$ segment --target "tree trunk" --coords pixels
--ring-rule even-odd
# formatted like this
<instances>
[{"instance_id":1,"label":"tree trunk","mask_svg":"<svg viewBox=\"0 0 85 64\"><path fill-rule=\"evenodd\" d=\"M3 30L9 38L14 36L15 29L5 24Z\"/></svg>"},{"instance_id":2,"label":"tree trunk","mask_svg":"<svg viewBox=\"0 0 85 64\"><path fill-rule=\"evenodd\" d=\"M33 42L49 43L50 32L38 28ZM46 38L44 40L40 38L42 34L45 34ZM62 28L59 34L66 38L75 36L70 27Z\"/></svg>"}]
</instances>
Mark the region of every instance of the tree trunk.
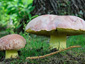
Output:
<instances>
[{"instance_id":1,"label":"tree trunk","mask_svg":"<svg viewBox=\"0 0 85 64\"><path fill-rule=\"evenodd\" d=\"M50 14L63 15L75 15L80 17L84 19L85 19L85 0L34 0L34 3L33 4L35 7L34 11L32 13L33 15L38 14L36 15Z\"/></svg>"}]
</instances>

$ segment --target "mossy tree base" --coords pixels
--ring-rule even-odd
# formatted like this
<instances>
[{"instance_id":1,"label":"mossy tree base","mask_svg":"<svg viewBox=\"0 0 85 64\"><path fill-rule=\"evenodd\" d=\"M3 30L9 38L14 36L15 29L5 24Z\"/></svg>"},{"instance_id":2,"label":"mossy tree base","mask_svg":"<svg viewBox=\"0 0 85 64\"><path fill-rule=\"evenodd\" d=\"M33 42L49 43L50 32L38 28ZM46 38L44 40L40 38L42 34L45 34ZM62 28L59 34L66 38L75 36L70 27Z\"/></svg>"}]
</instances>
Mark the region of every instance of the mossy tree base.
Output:
<instances>
[{"instance_id":1,"label":"mossy tree base","mask_svg":"<svg viewBox=\"0 0 85 64\"><path fill-rule=\"evenodd\" d=\"M5 59L14 58L15 58L19 55L18 54L17 50L6 50L6 51L5 55L6 53Z\"/></svg>"},{"instance_id":2,"label":"mossy tree base","mask_svg":"<svg viewBox=\"0 0 85 64\"><path fill-rule=\"evenodd\" d=\"M66 35L60 34L56 35L56 34L52 35L50 37L50 47L51 49L55 48L59 50L66 48Z\"/></svg>"}]
</instances>

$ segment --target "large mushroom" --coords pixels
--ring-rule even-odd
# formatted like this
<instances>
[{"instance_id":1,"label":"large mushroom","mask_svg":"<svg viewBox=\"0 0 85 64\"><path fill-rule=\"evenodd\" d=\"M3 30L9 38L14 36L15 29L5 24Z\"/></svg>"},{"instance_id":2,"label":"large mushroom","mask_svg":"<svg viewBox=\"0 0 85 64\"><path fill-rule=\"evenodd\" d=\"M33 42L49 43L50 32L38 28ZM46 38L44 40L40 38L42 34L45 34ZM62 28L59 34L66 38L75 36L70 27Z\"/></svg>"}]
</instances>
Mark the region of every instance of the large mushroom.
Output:
<instances>
[{"instance_id":1,"label":"large mushroom","mask_svg":"<svg viewBox=\"0 0 85 64\"><path fill-rule=\"evenodd\" d=\"M56 48L60 50L61 49L66 48L66 36L76 35L83 34L85 33L85 21L84 20L80 18L75 16L71 16L69 15L65 16L51 15L41 15L43 16L38 16L38 17L32 20L27 24L26 28L26 32L39 35L50 36L50 47L51 49Z\"/></svg>"},{"instance_id":2,"label":"large mushroom","mask_svg":"<svg viewBox=\"0 0 85 64\"><path fill-rule=\"evenodd\" d=\"M17 34L9 34L11 35L4 36L1 38L0 39L0 50L6 50L5 55L6 53L5 59L14 58L16 58L18 56L18 52L17 51L22 48L25 47L26 41L23 37Z\"/></svg>"}]
</instances>

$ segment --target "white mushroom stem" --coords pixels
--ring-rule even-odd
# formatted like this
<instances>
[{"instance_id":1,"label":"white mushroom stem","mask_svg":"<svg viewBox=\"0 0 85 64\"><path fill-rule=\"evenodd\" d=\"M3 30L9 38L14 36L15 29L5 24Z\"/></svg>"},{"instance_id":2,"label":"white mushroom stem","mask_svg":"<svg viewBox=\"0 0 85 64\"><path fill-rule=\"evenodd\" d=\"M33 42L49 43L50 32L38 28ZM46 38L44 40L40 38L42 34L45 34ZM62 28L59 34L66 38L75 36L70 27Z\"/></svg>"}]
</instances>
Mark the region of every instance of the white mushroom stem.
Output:
<instances>
[{"instance_id":1,"label":"white mushroom stem","mask_svg":"<svg viewBox=\"0 0 85 64\"><path fill-rule=\"evenodd\" d=\"M15 58L19 55L18 54L17 50L6 50L6 54L5 59L14 58Z\"/></svg>"},{"instance_id":2,"label":"white mushroom stem","mask_svg":"<svg viewBox=\"0 0 85 64\"><path fill-rule=\"evenodd\" d=\"M59 35L54 34L50 36L50 47L51 49L55 48L60 50L66 48L66 35L64 34L57 34Z\"/></svg>"}]
</instances>

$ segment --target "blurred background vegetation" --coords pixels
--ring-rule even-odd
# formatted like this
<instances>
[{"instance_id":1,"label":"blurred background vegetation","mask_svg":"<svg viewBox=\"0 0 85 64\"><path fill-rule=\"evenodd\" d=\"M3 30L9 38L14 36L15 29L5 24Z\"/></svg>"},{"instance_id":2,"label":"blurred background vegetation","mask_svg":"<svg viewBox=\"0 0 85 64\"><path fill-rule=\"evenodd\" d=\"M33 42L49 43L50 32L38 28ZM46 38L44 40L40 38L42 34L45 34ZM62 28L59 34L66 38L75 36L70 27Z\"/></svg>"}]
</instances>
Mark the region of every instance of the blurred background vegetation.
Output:
<instances>
[{"instance_id":1,"label":"blurred background vegetation","mask_svg":"<svg viewBox=\"0 0 85 64\"><path fill-rule=\"evenodd\" d=\"M31 19L35 17L36 16L32 16L31 14L32 10L33 12L34 6L32 6L33 2L32 4L33 0L3 0L5 1L1 0L0 1L0 30L5 30L5 33L15 33L24 32L24 29L26 25Z\"/></svg>"},{"instance_id":2,"label":"blurred background vegetation","mask_svg":"<svg viewBox=\"0 0 85 64\"><path fill-rule=\"evenodd\" d=\"M31 56L43 55L52 52L49 49L49 38L47 37L39 36L31 34L25 32L25 27L27 24L29 22L34 18L40 15L47 14L64 15L73 15L83 18L81 19L85 19L85 1L83 0L79 1L81 0L33 0L35 1L31 0L0 0L0 37L10 34L14 34L14 33L22 35L26 40L27 42L26 47L20 50L20 55L18 59L5 61L4 59L5 53L4 55L4 51L0 51L0 61L8 62L10 64L10 63L13 64L23 64L27 62L27 63L32 64L51 64L55 63L52 61L56 61L55 64L57 61L57 64L59 63L60 64L79 64L77 63L82 64L84 64L85 62L84 63L85 57L85 35L71 36L67 38L67 47L74 45L80 45L83 47L81 48L75 49L71 51L68 51L68 53L67 52L56 55L58 56L49 57L45 59L39 60L40 59L36 60L25 60L26 57ZM68 55L68 58L67 56ZM62 57L63 56L65 57ZM76 59L73 59L74 58Z\"/></svg>"}]
</instances>

